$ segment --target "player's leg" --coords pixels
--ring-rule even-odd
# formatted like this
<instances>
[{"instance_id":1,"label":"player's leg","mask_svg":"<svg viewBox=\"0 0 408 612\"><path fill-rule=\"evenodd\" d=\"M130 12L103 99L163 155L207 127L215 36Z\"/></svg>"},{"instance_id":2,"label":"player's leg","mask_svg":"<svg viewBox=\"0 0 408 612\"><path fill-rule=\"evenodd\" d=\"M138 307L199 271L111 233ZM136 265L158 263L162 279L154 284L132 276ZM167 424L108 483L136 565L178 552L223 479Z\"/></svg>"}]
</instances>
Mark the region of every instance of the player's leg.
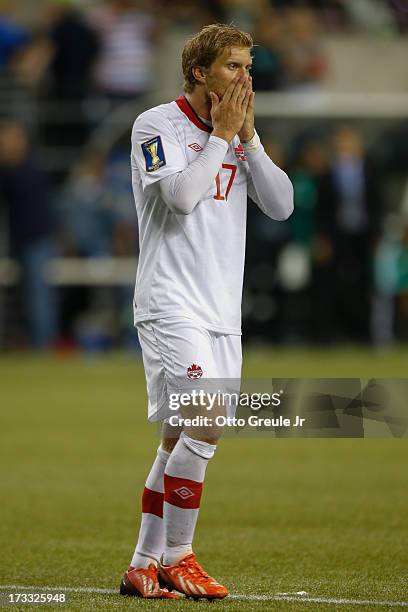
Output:
<instances>
[{"instance_id":1,"label":"player's leg","mask_svg":"<svg viewBox=\"0 0 408 612\"><path fill-rule=\"evenodd\" d=\"M173 596L165 589L161 589L158 581L157 564L163 552L164 540L163 515L164 483L164 472L167 461L180 433L180 428L173 428L163 423L162 432L162 440L146 481L142 497L142 512L138 540L130 565L122 580L120 592L126 595L132 595L150 598L168 598ZM147 324L138 330L142 348L149 399L149 418L154 421L162 400L159 391L163 389L162 380L164 374L151 327Z\"/></svg>"},{"instance_id":2,"label":"player's leg","mask_svg":"<svg viewBox=\"0 0 408 612\"><path fill-rule=\"evenodd\" d=\"M167 464L164 477L165 489L165 499L163 512L165 531L165 547L163 557L159 567L159 576L161 584L195 598L204 597L209 599L222 598L228 596L228 589L206 573L198 563L193 552L192 545L199 511L201 496L206 469L209 461L214 455L217 440L213 432L209 432L210 438L214 444L201 440L196 439L183 432L174 449Z\"/></svg>"},{"instance_id":3,"label":"player's leg","mask_svg":"<svg viewBox=\"0 0 408 612\"><path fill-rule=\"evenodd\" d=\"M192 552L171 566L165 565L165 561L177 552L177 545L185 554L191 547L205 472L209 459L213 456L221 430L213 427L208 430L204 428L186 428L173 451L165 471L165 501L164 508L166 539L165 552L160 567L159 575L163 583L193 597L222 598L228 594L228 589L219 584L205 572L197 562ZM218 376L219 386L226 391L239 394L242 362L241 336L223 335L216 334L212 343L212 350ZM235 405L223 405L214 412L225 413L232 417L235 412ZM176 476L182 473L184 480L172 482L171 475ZM185 486L184 501L179 499Z\"/></svg>"},{"instance_id":4,"label":"player's leg","mask_svg":"<svg viewBox=\"0 0 408 612\"><path fill-rule=\"evenodd\" d=\"M192 552L192 540L196 524L203 480L208 461L213 456L215 448L215 440L212 433L206 430L203 441L194 440L186 429L177 441L166 465L164 477L164 500L163 515L166 539L163 558L165 564L171 565ZM179 392L187 391L195 381L189 377L189 369L194 363L203 375L196 383L201 386L201 381L215 378L216 372L212 349L213 338L211 333L190 320L177 318L158 321L154 327L154 331L165 370L168 387ZM181 416L190 418L200 414L201 406L184 408Z\"/></svg>"},{"instance_id":5,"label":"player's leg","mask_svg":"<svg viewBox=\"0 0 408 612\"><path fill-rule=\"evenodd\" d=\"M212 424L199 426L185 426L183 431L166 465L164 478L165 486L164 520L166 537L163 559L163 565L173 565L187 555L192 553L192 543L197 520L206 469L209 461L214 455L223 428L215 424L216 417L227 412L232 416L234 409L215 403L211 410L207 411L207 405L195 407L188 407L183 410L183 416L210 416ZM242 361L241 342L240 336L211 334L211 351L213 363L210 374L215 371L218 375L212 386L214 390L223 389L239 393Z\"/></svg>"},{"instance_id":6,"label":"player's leg","mask_svg":"<svg viewBox=\"0 0 408 612\"><path fill-rule=\"evenodd\" d=\"M170 453L166 452L160 444L157 454L147 478L142 495L142 510L140 526L138 538L135 550L130 565L131 567L142 568L148 568L151 563L157 563L163 551L164 541L163 516L164 486L164 472Z\"/></svg>"},{"instance_id":7,"label":"player's leg","mask_svg":"<svg viewBox=\"0 0 408 612\"><path fill-rule=\"evenodd\" d=\"M174 565L182 559L193 552L192 545L196 526L207 465L214 455L221 429L216 433L212 426L201 427L199 433L196 427L185 427L166 465L164 476L164 500L163 513L165 533L165 542L162 563L166 565ZM201 413L198 409L190 413L188 409L182 412L189 418Z\"/></svg>"},{"instance_id":8,"label":"player's leg","mask_svg":"<svg viewBox=\"0 0 408 612\"><path fill-rule=\"evenodd\" d=\"M164 550L164 535L163 514L164 492L164 474L167 462L172 451L176 444L181 432L181 428L172 427L167 423L162 424L162 440L145 484L142 497L142 513L138 539L131 563L131 567L148 567L151 563L159 562Z\"/></svg>"},{"instance_id":9,"label":"player's leg","mask_svg":"<svg viewBox=\"0 0 408 612\"><path fill-rule=\"evenodd\" d=\"M160 570L160 576L165 584L194 597L222 598L228 594L228 590L206 574L196 561L192 548L192 544L197 521L205 473L209 460L213 457L222 428L212 425L197 427L184 426L184 430L176 444L166 465L164 477L164 496L163 517L165 532L165 545ZM213 353L213 334L198 327L184 323L168 328L162 328L157 333L158 339L172 356L171 372L179 379L186 376L191 364L199 365L205 379L216 382L217 369ZM185 407L182 414L184 418L207 415L206 404ZM216 408L212 409L211 417L215 416Z\"/></svg>"}]
</instances>

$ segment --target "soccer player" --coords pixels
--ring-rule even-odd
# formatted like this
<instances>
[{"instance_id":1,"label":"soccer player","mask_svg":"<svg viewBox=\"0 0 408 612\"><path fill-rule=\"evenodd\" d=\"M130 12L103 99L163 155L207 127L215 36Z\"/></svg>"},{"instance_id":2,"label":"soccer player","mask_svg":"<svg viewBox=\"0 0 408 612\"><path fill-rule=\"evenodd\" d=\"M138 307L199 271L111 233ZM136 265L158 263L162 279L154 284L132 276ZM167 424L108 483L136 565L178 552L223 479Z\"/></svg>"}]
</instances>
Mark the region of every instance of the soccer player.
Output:
<instances>
[{"instance_id":1,"label":"soccer player","mask_svg":"<svg viewBox=\"0 0 408 612\"><path fill-rule=\"evenodd\" d=\"M289 217L293 209L293 188L287 176L266 154L254 127L254 95L250 78L252 37L232 25L214 24L205 27L185 44L182 56L185 93L174 101L151 108L136 118L132 133L132 179L140 233L140 252L135 291L134 314L142 349L148 395L148 420L162 422L162 439L143 492L141 525L135 552L121 583L120 593L148 598L177 598L173 590L195 598L217 599L227 596L228 590L205 572L196 559L192 547L206 467L215 452L220 430L211 426L172 428L169 422L169 391L176 380L239 379L241 374L241 304L245 248L247 196L270 218L283 221ZM184 413L195 416L191 405Z\"/></svg>"}]
</instances>

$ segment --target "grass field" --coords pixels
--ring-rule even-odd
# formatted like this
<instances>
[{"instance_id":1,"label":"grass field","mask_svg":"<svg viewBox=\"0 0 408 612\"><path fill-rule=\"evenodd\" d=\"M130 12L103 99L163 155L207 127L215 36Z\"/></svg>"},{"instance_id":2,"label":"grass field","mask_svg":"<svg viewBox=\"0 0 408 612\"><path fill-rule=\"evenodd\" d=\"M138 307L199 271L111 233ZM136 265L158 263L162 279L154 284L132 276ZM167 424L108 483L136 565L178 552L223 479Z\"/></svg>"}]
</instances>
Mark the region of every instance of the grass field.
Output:
<instances>
[{"instance_id":1,"label":"grass field","mask_svg":"<svg viewBox=\"0 0 408 612\"><path fill-rule=\"evenodd\" d=\"M408 439L224 439L208 469L195 544L197 556L207 570L228 586L235 597L218 603L183 601L142 601L120 597L116 592L122 574L130 559L136 539L140 494L157 442L156 428L146 423L146 397L142 365L134 358L118 355L99 359L53 359L45 357L9 357L0 359L2 491L0 532L1 590L9 592L25 586L81 589L68 592L68 610L200 610L212 605L226 612L278 610L374 610L401 607L408 602L407 572L408 498ZM281 376L346 377L407 377L408 349L377 355L358 349L328 352L302 350L250 351L246 354L244 374L249 377ZM277 600L277 593L292 593L305 590L308 596L285 596ZM27 605L10 608L26 610Z\"/></svg>"}]
</instances>

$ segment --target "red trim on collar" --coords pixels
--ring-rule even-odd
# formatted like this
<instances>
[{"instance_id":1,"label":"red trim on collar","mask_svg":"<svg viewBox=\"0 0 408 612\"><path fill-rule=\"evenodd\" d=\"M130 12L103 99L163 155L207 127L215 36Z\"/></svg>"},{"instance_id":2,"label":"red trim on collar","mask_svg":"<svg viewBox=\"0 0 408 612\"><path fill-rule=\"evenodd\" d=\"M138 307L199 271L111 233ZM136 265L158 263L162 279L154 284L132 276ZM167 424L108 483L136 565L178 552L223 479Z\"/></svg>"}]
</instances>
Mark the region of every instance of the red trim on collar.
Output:
<instances>
[{"instance_id":1,"label":"red trim on collar","mask_svg":"<svg viewBox=\"0 0 408 612\"><path fill-rule=\"evenodd\" d=\"M189 120L193 123L200 129L206 132L211 133L213 129L207 125L202 121L184 95L180 95L175 101L179 107L182 112L187 116Z\"/></svg>"}]
</instances>

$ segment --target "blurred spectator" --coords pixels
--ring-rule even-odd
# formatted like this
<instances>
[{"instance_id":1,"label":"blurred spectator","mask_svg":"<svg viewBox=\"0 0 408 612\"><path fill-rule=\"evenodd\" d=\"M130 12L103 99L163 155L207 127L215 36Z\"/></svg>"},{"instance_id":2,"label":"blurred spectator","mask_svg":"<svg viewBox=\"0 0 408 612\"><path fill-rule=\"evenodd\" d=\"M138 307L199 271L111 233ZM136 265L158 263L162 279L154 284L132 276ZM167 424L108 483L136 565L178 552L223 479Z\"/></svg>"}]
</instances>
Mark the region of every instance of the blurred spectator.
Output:
<instances>
[{"instance_id":1,"label":"blurred spectator","mask_svg":"<svg viewBox=\"0 0 408 612\"><path fill-rule=\"evenodd\" d=\"M284 34L282 18L279 13L268 10L261 17L257 22L253 35L256 44L253 49L253 66L252 70L253 86L255 91L270 90L270 91L282 89L284 82Z\"/></svg>"},{"instance_id":2,"label":"blurred spectator","mask_svg":"<svg viewBox=\"0 0 408 612\"><path fill-rule=\"evenodd\" d=\"M222 0L160 0L160 6L166 19L172 24L170 26L172 30L185 29L189 35L203 26L213 22L221 22L225 21Z\"/></svg>"},{"instance_id":3,"label":"blurred spectator","mask_svg":"<svg viewBox=\"0 0 408 612\"><path fill-rule=\"evenodd\" d=\"M368 341L370 337L370 323L372 288L371 264L374 247L379 237L379 222L382 211L382 204L378 173L372 168L365 154L362 134L350 126L341 126L336 130L333 140L333 152L330 169L320 180L318 199L318 229L317 244L321 254L325 254L327 286L326 297L326 331L336 339ZM332 314L335 320L330 321Z\"/></svg>"},{"instance_id":4,"label":"blurred spectator","mask_svg":"<svg viewBox=\"0 0 408 612\"><path fill-rule=\"evenodd\" d=\"M399 269L400 295L399 299L396 324L397 326L397 335L404 341L408 341L408 225L405 225L402 234L402 247L401 256L399 262Z\"/></svg>"},{"instance_id":5,"label":"blurred spectator","mask_svg":"<svg viewBox=\"0 0 408 612\"><path fill-rule=\"evenodd\" d=\"M157 31L157 19L150 12L152 6L148 4L150 11L144 8L145 3L134 0L105 0L102 6L92 11L89 16L90 22L99 34L101 43L101 51L96 72L96 82L101 92L114 101L133 99L137 96L145 93L151 87L153 75L152 65L154 52L153 41Z\"/></svg>"},{"instance_id":6,"label":"blurred spectator","mask_svg":"<svg viewBox=\"0 0 408 612\"><path fill-rule=\"evenodd\" d=\"M406 33L408 30L408 8L405 0L388 0L388 5L394 17L399 32L402 34Z\"/></svg>"},{"instance_id":7,"label":"blurred spectator","mask_svg":"<svg viewBox=\"0 0 408 612\"><path fill-rule=\"evenodd\" d=\"M327 67L327 60L321 42L320 26L317 20L316 12L309 8L305 7L298 7L289 9L285 11L287 32L286 31L287 40L286 51L287 87L290 89L305 89L309 90L318 86L323 79L325 75Z\"/></svg>"},{"instance_id":8,"label":"blurred spectator","mask_svg":"<svg viewBox=\"0 0 408 612\"><path fill-rule=\"evenodd\" d=\"M408 337L408 202L408 181L403 192L400 214L390 213L385 218L382 236L376 249L374 262L375 284L375 295L373 304L372 333L375 345L380 348L389 347L397 336L405 341Z\"/></svg>"},{"instance_id":9,"label":"blurred spectator","mask_svg":"<svg viewBox=\"0 0 408 612\"><path fill-rule=\"evenodd\" d=\"M265 342L273 339L277 341L283 338L284 331L276 319L279 310L278 306L281 298L279 285L277 279L277 259L282 248L288 238L288 224L279 223L265 216L256 205L249 201L247 216L247 247L243 303L243 313L245 333L256 341ZM286 162L284 152L280 144L265 134L262 138L263 145L270 158L280 167L284 169Z\"/></svg>"},{"instance_id":10,"label":"blurred spectator","mask_svg":"<svg viewBox=\"0 0 408 612\"><path fill-rule=\"evenodd\" d=\"M60 195L59 202L59 217L62 234L62 239L66 253L72 256L82 256L87 257L110 256L112 248L112 213L110 209L104 183L105 161L101 155L96 154L88 157L80 164Z\"/></svg>"},{"instance_id":11,"label":"blurred spectator","mask_svg":"<svg viewBox=\"0 0 408 612\"><path fill-rule=\"evenodd\" d=\"M343 0L271 0L271 2L276 9L283 10L287 8L300 7L308 7L316 10L316 15L323 25L325 29L336 30L348 26L347 13L343 4Z\"/></svg>"},{"instance_id":12,"label":"blurred spectator","mask_svg":"<svg viewBox=\"0 0 408 612\"><path fill-rule=\"evenodd\" d=\"M324 8L324 4L329 0L270 0L274 7L281 9L297 7L309 7L313 8L320 9Z\"/></svg>"},{"instance_id":13,"label":"blurred spectator","mask_svg":"<svg viewBox=\"0 0 408 612\"><path fill-rule=\"evenodd\" d=\"M245 31L253 31L256 22L268 8L268 0L253 0L249 2L246 0L222 0L223 21L226 23L234 23L238 27Z\"/></svg>"},{"instance_id":14,"label":"blurred spectator","mask_svg":"<svg viewBox=\"0 0 408 612\"><path fill-rule=\"evenodd\" d=\"M408 276L404 278L404 261L408 262L407 250L404 246L404 226L403 219L394 214L389 214L385 220L383 234L375 250L374 267L375 292L373 302L373 309L371 323L371 331L374 345L380 348L388 347L393 343L396 329L395 320L397 295L408 288Z\"/></svg>"},{"instance_id":15,"label":"blurred spectator","mask_svg":"<svg viewBox=\"0 0 408 612\"><path fill-rule=\"evenodd\" d=\"M342 0L344 6L349 15L350 19L354 26L363 31L366 30L378 33L394 33L396 30L396 24L392 12L388 3L383 0Z\"/></svg>"},{"instance_id":16,"label":"blurred spectator","mask_svg":"<svg viewBox=\"0 0 408 612\"><path fill-rule=\"evenodd\" d=\"M29 35L24 29L11 21L0 4L0 70L3 70L11 65L15 61L19 54L27 45L29 41Z\"/></svg>"},{"instance_id":17,"label":"blurred spectator","mask_svg":"<svg viewBox=\"0 0 408 612\"><path fill-rule=\"evenodd\" d=\"M15 80L19 81L21 86L23 84L31 86L36 84L42 76L49 60L49 45L46 39L31 32L14 21L11 9L6 10L6 5L0 1L0 75L3 79L7 78L7 82L4 80L4 89L6 94L10 95L10 88L16 85Z\"/></svg>"},{"instance_id":18,"label":"blurred spectator","mask_svg":"<svg viewBox=\"0 0 408 612\"><path fill-rule=\"evenodd\" d=\"M59 106L60 113L57 117L58 124L51 124L47 134L47 142L52 145L67 146L80 146L85 141L87 134L87 122L84 112L84 102L92 87L92 71L98 54L99 46L97 35L85 21L82 15L71 0L53 0L48 3L46 19L49 36L52 46L52 56L49 67L49 78L46 90L47 101Z\"/></svg>"},{"instance_id":19,"label":"blurred spectator","mask_svg":"<svg viewBox=\"0 0 408 612\"><path fill-rule=\"evenodd\" d=\"M295 209L289 221L291 240L282 251L279 259L280 273L280 282L284 293L282 297L281 320L283 331L283 338L295 340L321 341L320 334L321 319L319 295L325 288L325 279L319 267L314 267L314 240L316 232L316 211L318 200L318 187L320 178L327 170L327 153L326 146L318 135L305 133L296 144L295 160L289 174L294 188L295 198Z\"/></svg>"},{"instance_id":20,"label":"blurred spectator","mask_svg":"<svg viewBox=\"0 0 408 612\"><path fill-rule=\"evenodd\" d=\"M138 226L132 189L131 176L128 151L118 148L111 153L107 161L105 180L105 189L111 203L111 208L114 221L113 232L112 251L115 256L134 257L138 250Z\"/></svg>"},{"instance_id":21,"label":"blurred spectator","mask_svg":"<svg viewBox=\"0 0 408 612\"><path fill-rule=\"evenodd\" d=\"M22 271L22 304L32 344L36 348L46 348L52 346L57 334L57 309L54 289L48 284L46 277L46 268L54 253L52 234L53 227L51 208L51 196L46 176L38 164L29 145L27 132L21 124L12 120L2 121L0 128L0 196L7 206L9 222L10 255L19 261Z\"/></svg>"},{"instance_id":22,"label":"blurred spectator","mask_svg":"<svg viewBox=\"0 0 408 612\"><path fill-rule=\"evenodd\" d=\"M82 100L89 91L93 66L97 56L99 48L98 38L96 32L90 28L72 0L53 0L48 6L47 18L50 38L53 44L54 52L50 68L51 81L50 85L53 95L58 99L63 100L78 99Z\"/></svg>"},{"instance_id":23,"label":"blurred spectator","mask_svg":"<svg viewBox=\"0 0 408 612\"><path fill-rule=\"evenodd\" d=\"M316 209L318 197L318 185L319 179L327 169L327 150L319 137L306 137L305 141L300 146L296 161L290 175L294 187L295 197L295 209L290 219L291 232L292 240L299 244L304 245L307 249L311 251L316 230Z\"/></svg>"},{"instance_id":24,"label":"blurred spectator","mask_svg":"<svg viewBox=\"0 0 408 612\"><path fill-rule=\"evenodd\" d=\"M60 195L59 202L59 220L66 252L73 256L95 257L111 255L133 257L137 254L137 220L133 198L128 153L113 151L106 159L98 153L89 155L78 167Z\"/></svg>"}]
</instances>

